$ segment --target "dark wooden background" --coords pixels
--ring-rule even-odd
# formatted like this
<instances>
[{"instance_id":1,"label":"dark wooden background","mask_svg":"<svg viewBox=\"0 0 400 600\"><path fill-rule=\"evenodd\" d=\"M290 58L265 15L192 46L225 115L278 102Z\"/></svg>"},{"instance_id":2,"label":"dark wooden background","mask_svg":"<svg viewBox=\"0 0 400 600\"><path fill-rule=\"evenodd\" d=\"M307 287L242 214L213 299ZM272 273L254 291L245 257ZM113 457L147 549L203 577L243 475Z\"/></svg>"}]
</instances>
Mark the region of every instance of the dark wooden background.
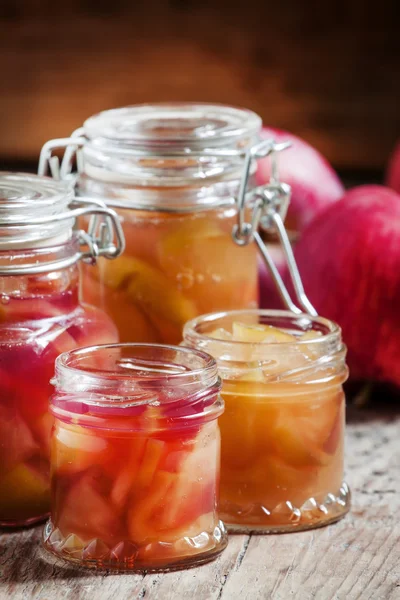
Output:
<instances>
[{"instance_id":1,"label":"dark wooden background","mask_svg":"<svg viewBox=\"0 0 400 600\"><path fill-rule=\"evenodd\" d=\"M266 123L288 129L304 137L320 149L340 169L381 170L400 132L400 29L398 1L340 0L246 0L107 0L0 0L0 62L1 88L0 111L0 158L4 164L36 161L41 145L49 138L67 135L88 116L102 109L140 102L176 100L216 101L249 107L260 113Z\"/></svg>"}]
</instances>

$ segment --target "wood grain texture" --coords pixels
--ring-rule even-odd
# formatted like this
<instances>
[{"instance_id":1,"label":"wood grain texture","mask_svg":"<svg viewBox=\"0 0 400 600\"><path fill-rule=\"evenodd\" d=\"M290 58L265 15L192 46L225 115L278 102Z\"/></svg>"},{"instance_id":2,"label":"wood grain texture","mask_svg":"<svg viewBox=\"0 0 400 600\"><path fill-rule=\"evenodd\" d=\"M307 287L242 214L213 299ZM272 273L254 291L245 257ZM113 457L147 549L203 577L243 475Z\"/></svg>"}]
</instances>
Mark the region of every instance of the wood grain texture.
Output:
<instances>
[{"instance_id":1,"label":"wood grain texture","mask_svg":"<svg viewBox=\"0 0 400 600\"><path fill-rule=\"evenodd\" d=\"M0 103L0 158L35 160L43 143L50 138L68 135L90 115L106 108L151 101L186 100L214 101L246 106L260 113L266 123L290 130L304 137L321 150L339 168L383 168L400 132L400 80L398 73L400 61L399 12L396 0L380 0L379 5L371 0L296 1L248 0L245 4L222 0L207 3L200 0L148 0L141 2L126 0L71 0L65 3L42 0L3 0L0 4L0 73L2 84Z\"/></svg>"},{"instance_id":2,"label":"wood grain texture","mask_svg":"<svg viewBox=\"0 0 400 600\"><path fill-rule=\"evenodd\" d=\"M147 575L108 575L89 572L56 562L41 550L41 528L0 534L0 599L25 600L29 599L46 600L176 600L193 598L200 600L400 600L400 413L391 411L377 412L352 408L348 415L347 442L347 479L353 491L353 506L350 514L337 524L313 531L273 536L259 536L233 535L224 553L214 562L196 569L165 574Z\"/></svg>"}]
</instances>

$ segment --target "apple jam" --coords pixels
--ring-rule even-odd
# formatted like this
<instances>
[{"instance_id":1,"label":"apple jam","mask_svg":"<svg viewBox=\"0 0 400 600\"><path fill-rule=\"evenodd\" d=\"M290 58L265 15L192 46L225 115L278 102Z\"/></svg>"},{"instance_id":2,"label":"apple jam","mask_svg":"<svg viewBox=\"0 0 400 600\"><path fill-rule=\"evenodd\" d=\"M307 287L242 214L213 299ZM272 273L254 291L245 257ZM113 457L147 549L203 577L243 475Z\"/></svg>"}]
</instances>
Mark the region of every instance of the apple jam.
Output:
<instances>
[{"instance_id":1,"label":"apple jam","mask_svg":"<svg viewBox=\"0 0 400 600\"><path fill-rule=\"evenodd\" d=\"M76 350L62 355L56 360L55 392L51 400L51 411L55 420L51 443L52 499L51 519L45 529L45 547L58 556L87 567L121 570L165 570L202 563L215 557L227 544L225 529L219 518L217 504L220 461L220 436L217 418L223 411L216 362L206 353L178 347L146 344L116 344Z\"/></svg>"},{"instance_id":2,"label":"apple jam","mask_svg":"<svg viewBox=\"0 0 400 600\"><path fill-rule=\"evenodd\" d=\"M231 233L235 220L235 210L230 208L185 215L137 211L118 209L119 214L122 218L127 246L124 255L112 263L100 259L96 268L85 266L83 292L86 300L106 310L116 324L122 341L132 341L178 343L182 338L182 330L185 322L202 313L226 307L230 308L253 307L257 306L257 277L256 248L253 244L242 249L233 242Z\"/></svg>"},{"instance_id":3,"label":"apple jam","mask_svg":"<svg viewBox=\"0 0 400 600\"><path fill-rule=\"evenodd\" d=\"M52 389L49 382L54 370L54 361L59 353L81 346L118 341L118 335L115 327L108 316L99 309L80 302L78 260L81 255L78 232L72 233L74 218L69 207L73 192L62 183L31 175L2 173L0 177L0 526L26 525L45 518L50 509L50 480L49 475L51 416L48 409L48 402Z\"/></svg>"},{"instance_id":4,"label":"apple jam","mask_svg":"<svg viewBox=\"0 0 400 600\"><path fill-rule=\"evenodd\" d=\"M343 482L345 402L342 386L348 373L345 363L345 348L342 343L339 326L325 319L281 311L254 310L217 313L197 318L185 326L184 334L185 344L207 351L216 358L223 382L222 393L226 409L220 420L222 441L220 506L221 516L232 530L270 532L293 531L321 526L336 521L349 510L350 494L347 485Z\"/></svg>"},{"instance_id":5,"label":"apple jam","mask_svg":"<svg viewBox=\"0 0 400 600\"><path fill-rule=\"evenodd\" d=\"M136 106L103 112L90 118L84 123L79 140L77 190L81 197L99 197L118 212L124 229L126 245L124 256L109 264L100 259L94 269L84 268L84 298L106 310L118 327L121 341L177 343L181 341L184 323L202 313L225 309L256 308L258 299L257 249L254 243L242 248L232 240L232 230L237 221L237 194L247 151L258 139L262 120L250 111L230 107L204 104L161 104ZM255 187L252 179L247 189ZM64 165L68 166L68 153Z\"/></svg>"}]
</instances>

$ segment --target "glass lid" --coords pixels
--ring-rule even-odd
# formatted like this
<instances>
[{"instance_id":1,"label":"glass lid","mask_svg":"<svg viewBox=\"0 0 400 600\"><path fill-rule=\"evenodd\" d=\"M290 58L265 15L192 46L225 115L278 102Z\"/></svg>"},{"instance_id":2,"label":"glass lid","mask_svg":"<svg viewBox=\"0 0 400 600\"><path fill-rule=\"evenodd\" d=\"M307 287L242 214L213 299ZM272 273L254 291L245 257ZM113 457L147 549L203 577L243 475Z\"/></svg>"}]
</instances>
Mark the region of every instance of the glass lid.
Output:
<instances>
[{"instance_id":1,"label":"glass lid","mask_svg":"<svg viewBox=\"0 0 400 600\"><path fill-rule=\"evenodd\" d=\"M64 181L59 181L46 177L22 173L0 172L0 249L6 249L10 246L19 245L67 234L72 230L74 219L58 220L59 215L66 212L74 194L72 184ZM54 221L38 225L32 222L42 218L48 219L54 215Z\"/></svg>"},{"instance_id":2,"label":"glass lid","mask_svg":"<svg viewBox=\"0 0 400 600\"><path fill-rule=\"evenodd\" d=\"M77 182L81 194L92 196L97 196L97 182L129 186L129 199L123 191L125 206L155 205L150 198L144 200L142 193L143 188L173 188L197 186L207 188L205 207L221 204L221 195L226 196L225 182L222 191L213 185L218 182L234 181L239 182L248 149L258 142L262 124L261 118L250 110L223 105L202 103L172 103L139 105L105 111L88 118L78 133L83 141L78 162L78 171L90 180ZM103 189L101 194L110 206L119 205L118 192L112 189ZM197 192L189 204L201 209L203 204ZM233 199L229 189L229 198L223 198L222 203L231 203ZM163 210L168 202L163 202Z\"/></svg>"},{"instance_id":3,"label":"glass lid","mask_svg":"<svg viewBox=\"0 0 400 600\"><path fill-rule=\"evenodd\" d=\"M140 105L105 111L91 117L84 124L84 131L87 138L96 145L121 147L148 153L152 151L160 152L163 148L170 154L174 150L181 153L199 152L214 148L244 149L257 137L261 128L261 118L250 110L215 104L173 103L164 104Z\"/></svg>"},{"instance_id":4,"label":"glass lid","mask_svg":"<svg viewBox=\"0 0 400 600\"><path fill-rule=\"evenodd\" d=\"M36 215L38 210L50 210L61 203L67 206L73 196L73 190L71 185L63 181L56 181L52 178L44 177L22 173L0 172L0 222L4 220L8 221L16 216L19 220L23 217L22 213L30 210L34 210Z\"/></svg>"}]
</instances>

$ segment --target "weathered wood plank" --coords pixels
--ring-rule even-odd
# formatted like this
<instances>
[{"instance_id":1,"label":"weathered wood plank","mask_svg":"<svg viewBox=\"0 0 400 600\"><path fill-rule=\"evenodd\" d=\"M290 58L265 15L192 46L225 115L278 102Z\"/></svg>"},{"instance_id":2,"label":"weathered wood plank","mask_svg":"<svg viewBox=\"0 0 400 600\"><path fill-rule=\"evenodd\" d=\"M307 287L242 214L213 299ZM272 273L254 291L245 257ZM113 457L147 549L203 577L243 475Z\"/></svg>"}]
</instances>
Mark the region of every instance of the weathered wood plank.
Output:
<instances>
[{"instance_id":1,"label":"weathered wood plank","mask_svg":"<svg viewBox=\"0 0 400 600\"><path fill-rule=\"evenodd\" d=\"M348 416L347 443L347 479L353 489L353 507L351 513L336 525L308 532L270 536L232 536L228 548L215 562L191 570L159 575L107 575L89 572L58 563L47 557L40 545L41 528L0 534L0 599L75 600L175 600L189 598L200 600L331 600L400 600L400 412L351 409Z\"/></svg>"},{"instance_id":2,"label":"weathered wood plank","mask_svg":"<svg viewBox=\"0 0 400 600\"><path fill-rule=\"evenodd\" d=\"M3 0L0 4L0 73L3 84L0 102L0 158L36 160L41 145L49 138L67 135L93 113L106 108L149 101L190 100L230 103L249 107L261 114L266 123L294 131L314 144L340 168L382 168L400 132L400 80L397 76L400 52L398 9L396 0L381 0L378 10L373 0L358 0L299 3L295 0L268 2L249 0L244 4L225 0L206 2L199 0L148 0L144 2L97 0L71 0L65 4L41 0Z\"/></svg>"}]
</instances>

